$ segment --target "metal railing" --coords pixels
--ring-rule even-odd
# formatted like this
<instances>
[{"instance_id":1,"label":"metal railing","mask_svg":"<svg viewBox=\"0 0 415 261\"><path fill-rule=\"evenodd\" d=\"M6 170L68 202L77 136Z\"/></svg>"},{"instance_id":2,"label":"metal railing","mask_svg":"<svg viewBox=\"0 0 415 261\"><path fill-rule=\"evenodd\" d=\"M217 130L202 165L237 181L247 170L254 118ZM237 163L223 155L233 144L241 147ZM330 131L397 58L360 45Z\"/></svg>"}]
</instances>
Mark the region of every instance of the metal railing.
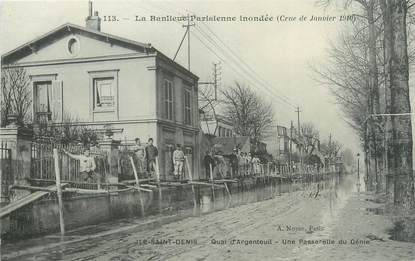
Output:
<instances>
[{"instance_id":1,"label":"metal railing","mask_svg":"<svg viewBox=\"0 0 415 261\"><path fill-rule=\"evenodd\" d=\"M11 150L5 142L1 142L0 145L0 203L7 202L8 202L9 194L9 186L13 184L14 177L13 176L12 165Z\"/></svg>"},{"instance_id":2,"label":"metal railing","mask_svg":"<svg viewBox=\"0 0 415 261\"><path fill-rule=\"evenodd\" d=\"M31 146L31 173L30 177L31 179L40 181L45 180L55 181L55 174L53 153L53 149L58 149L59 153L59 161L60 175L63 182L68 181L73 183L75 187L88 189L95 188L95 185L85 182L81 176L80 169L80 164L79 160L73 158L62 151L65 150L73 154L81 155L84 151L84 147L80 145L65 144L50 142L33 142ZM108 156L106 152L94 147L90 149L90 155L94 158L96 166L95 172L99 178L101 182L105 182L107 176L109 172ZM94 180L94 183L98 183L98 180Z\"/></svg>"}]
</instances>

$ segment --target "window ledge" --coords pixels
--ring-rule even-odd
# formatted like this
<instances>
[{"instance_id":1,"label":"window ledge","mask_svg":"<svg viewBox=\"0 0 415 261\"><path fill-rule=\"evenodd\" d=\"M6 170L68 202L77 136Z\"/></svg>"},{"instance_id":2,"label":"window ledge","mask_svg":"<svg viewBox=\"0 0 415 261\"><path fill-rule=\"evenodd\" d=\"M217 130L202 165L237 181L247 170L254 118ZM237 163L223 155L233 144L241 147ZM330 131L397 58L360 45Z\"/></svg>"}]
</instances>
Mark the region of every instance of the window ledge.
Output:
<instances>
[{"instance_id":1,"label":"window ledge","mask_svg":"<svg viewBox=\"0 0 415 261\"><path fill-rule=\"evenodd\" d=\"M107 109L94 109L93 112L96 113L102 113L111 112L115 112L115 109L113 108L109 108Z\"/></svg>"}]
</instances>

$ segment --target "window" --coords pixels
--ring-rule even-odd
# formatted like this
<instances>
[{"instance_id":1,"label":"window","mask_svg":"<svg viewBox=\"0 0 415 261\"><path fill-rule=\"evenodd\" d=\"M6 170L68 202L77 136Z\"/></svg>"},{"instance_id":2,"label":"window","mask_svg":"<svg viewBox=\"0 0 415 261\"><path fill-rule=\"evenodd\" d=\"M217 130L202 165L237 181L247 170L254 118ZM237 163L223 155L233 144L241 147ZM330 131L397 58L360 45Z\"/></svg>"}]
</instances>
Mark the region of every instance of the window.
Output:
<instances>
[{"instance_id":1,"label":"window","mask_svg":"<svg viewBox=\"0 0 415 261\"><path fill-rule=\"evenodd\" d=\"M184 96L184 100L185 118L185 124L191 124L191 90L187 89L185 89Z\"/></svg>"},{"instance_id":2,"label":"window","mask_svg":"<svg viewBox=\"0 0 415 261\"><path fill-rule=\"evenodd\" d=\"M41 121L47 120L51 120L51 103L52 93L51 88L52 86L51 81L44 81L40 82L36 82L34 83L35 91L35 105L34 103L36 114L36 120Z\"/></svg>"},{"instance_id":3,"label":"window","mask_svg":"<svg viewBox=\"0 0 415 261\"><path fill-rule=\"evenodd\" d=\"M94 108L95 110L106 109L114 109L115 105L115 96L114 79L113 77L110 77L106 78L95 78L93 79L94 97Z\"/></svg>"},{"instance_id":4,"label":"window","mask_svg":"<svg viewBox=\"0 0 415 261\"><path fill-rule=\"evenodd\" d=\"M68 46L67 49L69 53L71 56L75 56L79 53L80 47L79 40L75 38L70 38L68 42Z\"/></svg>"},{"instance_id":5,"label":"window","mask_svg":"<svg viewBox=\"0 0 415 261\"><path fill-rule=\"evenodd\" d=\"M90 120L92 121L115 120L119 120L119 113L118 109L119 99L118 95L119 95L118 89L119 69L110 69L108 70L88 71L89 77L89 104Z\"/></svg>"},{"instance_id":6,"label":"window","mask_svg":"<svg viewBox=\"0 0 415 261\"><path fill-rule=\"evenodd\" d=\"M165 114L165 118L171 120L173 120L173 89L172 82L168 80L165 80L164 83L164 95L165 101L164 99Z\"/></svg>"}]
</instances>

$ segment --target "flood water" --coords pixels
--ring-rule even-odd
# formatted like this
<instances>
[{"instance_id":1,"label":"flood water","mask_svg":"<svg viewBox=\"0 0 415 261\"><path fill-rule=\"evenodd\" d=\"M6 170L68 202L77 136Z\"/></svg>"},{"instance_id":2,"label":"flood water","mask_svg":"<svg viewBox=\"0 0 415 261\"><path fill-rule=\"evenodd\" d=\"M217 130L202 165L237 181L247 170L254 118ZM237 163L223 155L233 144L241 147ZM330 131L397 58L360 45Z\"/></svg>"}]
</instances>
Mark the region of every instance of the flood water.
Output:
<instances>
[{"instance_id":1,"label":"flood water","mask_svg":"<svg viewBox=\"0 0 415 261\"><path fill-rule=\"evenodd\" d=\"M220 234L219 238L246 231L247 235L253 235L255 230L247 231L266 224L270 214L266 212L276 209L271 213L287 224L300 223L304 220L291 219L289 215L296 215L308 208L307 213L318 216L318 221L310 217L308 221L324 227L329 227L337 214L337 210L343 206L351 193L356 191L356 187L350 176L341 179L337 177L324 181L306 184L285 184L278 186L259 186L250 190L229 194L221 192L214 196L208 194L201 196L198 203L185 208L181 205L172 205L168 207L160 207L158 211L151 213L142 217L123 219L91 226L87 226L68 231L63 238L57 233L36 238L3 244L1 248L2 260L152 260L167 259L171 255L185 255L187 248L174 248L164 247L162 250L157 246L140 243L142 239L154 238L162 240L174 240L186 240L189 244L192 239L198 242L209 241L211 237ZM189 253L200 250L200 242L195 249L190 248ZM324 236L329 233L329 229L325 229L319 236ZM294 249L286 255L299 254ZM317 209L315 205L326 210ZM311 201L315 206L306 203ZM257 204L265 204L263 207Z\"/></svg>"}]
</instances>

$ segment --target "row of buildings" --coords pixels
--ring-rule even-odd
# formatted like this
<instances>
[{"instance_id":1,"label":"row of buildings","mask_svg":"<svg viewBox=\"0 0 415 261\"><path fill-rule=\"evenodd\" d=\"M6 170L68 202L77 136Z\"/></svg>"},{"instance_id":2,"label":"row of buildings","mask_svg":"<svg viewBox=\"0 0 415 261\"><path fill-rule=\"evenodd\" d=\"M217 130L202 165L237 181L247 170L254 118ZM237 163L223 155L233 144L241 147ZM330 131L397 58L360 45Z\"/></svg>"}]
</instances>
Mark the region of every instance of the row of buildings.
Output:
<instances>
[{"instance_id":1,"label":"row of buildings","mask_svg":"<svg viewBox=\"0 0 415 261\"><path fill-rule=\"evenodd\" d=\"M100 128L108 125L115 129L123 129L114 135L114 139L133 141L137 137L144 141L152 137L159 150L160 171L164 173L170 170L170 160L175 144L183 144L185 154L189 157L191 171L196 172L200 169L202 158L206 149L203 145L203 133L221 138L216 141L229 148L230 140L234 135L232 125L223 117L215 115L211 119L201 118L198 101L198 77L148 43L142 43L105 33L101 31L101 20L97 12L93 13L91 4L85 27L67 23L28 42L1 56L2 68L24 68L29 76L32 89L32 118L34 123L45 120L59 126L68 116L77 121L70 124L84 125ZM247 139L238 141L245 144Z\"/></svg>"}]
</instances>

